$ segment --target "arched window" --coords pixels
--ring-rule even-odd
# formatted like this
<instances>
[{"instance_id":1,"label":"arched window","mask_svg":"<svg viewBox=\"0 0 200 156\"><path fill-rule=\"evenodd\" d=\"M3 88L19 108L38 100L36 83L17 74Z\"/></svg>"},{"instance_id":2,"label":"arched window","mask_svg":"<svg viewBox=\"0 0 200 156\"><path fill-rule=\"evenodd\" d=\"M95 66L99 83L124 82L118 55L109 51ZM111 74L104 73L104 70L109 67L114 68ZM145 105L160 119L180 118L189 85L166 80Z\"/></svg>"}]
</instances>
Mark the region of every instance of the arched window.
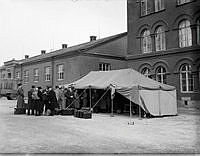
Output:
<instances>
[{"instance_id":1,"label":"arched window","mask_svg":"<svg viewBox=\"0 0 200 156\"><path fill-rule=\"evenodd\" d=\"M180 71L180 79L181 91L184 92L193 92L194 90L194 78L192 72L191 66L189 64L185 64L181 66Z\"/></svg>"},{"instance_id":2,"label":"arched window","mask_svg":"<svg viewBox=\"0 0 200 156\"><path fill-rule=\"evenodd\" d=\"M190 21L186 20L182 21L179 25L179 46L182 47L187 47L192 45L192 34L190 25Z\"/></svg>"},{"instance_id":3,"label":"arched window","mask_svg":"<svg viewBox=\"0 0 200 156\"><path fill-rule=\"evenodd\" d=\"M165 31L163 26L161 26L157 28L155 32L155 37L156 51L166 50L166 44L165 35Z\"/></svg>"},{"instance_id":4,"label":"arched window","mask_svg":"<svg viewBox=\"0 0 200 156\"><path fill-rule=\"evenodd\" d=\"M142 69L141 73L145 76L149 78L151 78L150 73L150 69L146 67Z\"/></svg>"},{"instance_id":5,"label":"arched window","mask_svg":"<svg viewBox=\"0 0 200 156\"><path fill-rule=\"evenodd\" d=\"M165 83L166 85L166 69L164 67L160 66L156 69L156 80L161 83Z\"/></svg>"},{"instance_id":6,"label":"arched window","mask_svg":"<svg viewBox=\"0 0 200 156\"><path fill-rule=\"evenodd\" d=\"M155 0L155 12L159 11L164 9L164 0Z\"/></svg>"},{"instance_id":7,"label":"arched window","mask_svg":"<svg viewBox=\"0 0 200 156\"><path fill-rule=\"evenodd\" d=\"M200 17L197 21L197 44L200 44Z\"/></svg>"},{"instance_id":8,"label":"arched window","mask_svg":"<svg viewBox=\"0 0 200 156\"><path fill-rule=\"evenodd\" d=\"M148 53L152 51L152 43L151 39L150 32L149 30L144 30L141 36L142 36L141 43L142 41L141 48L143 53Z\"/></svg>"}]
</instances>

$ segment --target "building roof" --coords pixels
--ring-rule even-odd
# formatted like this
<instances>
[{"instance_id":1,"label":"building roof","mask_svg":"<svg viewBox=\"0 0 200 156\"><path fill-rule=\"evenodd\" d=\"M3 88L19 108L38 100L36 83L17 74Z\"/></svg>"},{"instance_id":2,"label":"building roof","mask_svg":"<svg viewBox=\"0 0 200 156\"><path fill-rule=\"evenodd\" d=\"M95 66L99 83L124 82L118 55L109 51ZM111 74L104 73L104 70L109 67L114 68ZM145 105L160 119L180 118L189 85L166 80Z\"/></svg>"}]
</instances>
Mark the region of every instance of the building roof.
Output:
<instances>
[{"instance_id":1,"label":"building roof","mask_svg":"<svg viewBox=\"0 0 200 156\"><path fill-rule=\"evenodd\" d=\"M57 57L61 55L73 55L82 53L86 53L87 51L88 50L99 46L103 44L108 43L115 40L126 36L127 34L127 32L123 32L125 33L122 33L115 35L100 39L88 42L73 46L66 48L53 51L48 53L42 54L25 59L19 60L17 60L19 64L26 63L34 61L37 61L48 58ZM94 53L94 55L100 55L120 57L126 57L118 54L112 55L108 54Z\"/></svg>"}]
</instances>

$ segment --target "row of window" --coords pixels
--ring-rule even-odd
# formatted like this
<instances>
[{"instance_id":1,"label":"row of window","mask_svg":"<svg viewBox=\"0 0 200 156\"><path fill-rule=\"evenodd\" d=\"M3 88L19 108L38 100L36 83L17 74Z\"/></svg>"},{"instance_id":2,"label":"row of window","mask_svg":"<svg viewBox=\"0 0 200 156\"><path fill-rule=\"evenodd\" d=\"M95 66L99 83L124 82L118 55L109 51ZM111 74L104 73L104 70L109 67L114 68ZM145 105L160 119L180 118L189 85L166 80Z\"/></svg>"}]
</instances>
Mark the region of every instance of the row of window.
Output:
<instances>
[{"instance_id":1,"label":"row of window","mask_svg":"<svg viewBox=\"0 0 200 156\"><path fill-rule=\"evenodd\" d=\"M65 65L61 64L57 66L57 80L64 80L64 66ZM49 81L51 80L50 67L48 66L44 68L44 79L45 81ZM106 71L111 70L111 65L108 63L100 63L99 66L99 70L102 71ZM34 70L33 68L33 81L35 82L39 82L39 68L35 68ZM25 70L23 74L24 82L27 83L29 82L29 70ZM19 79L20 79L20 72L16 72L16 78Z\"/></svg>"},{"instance_id":2,"label":"row of window","mask_svg":"<svg viewBox=\"0 0 200 156\"><path fill-rule=\"evenodd\" d=\"M165 8L164 4L164 0L154 0L153 7L154 5L154 11L153 8L150 6L152 6L151 1L152 0L141 0L140 6L141 16L144 16L149 14L153 12L153 11L156 12L163 10ZM194 0L177 0L177 5L180 5L191 2L192 1Z\"/></svg>"},{"instance_id":3,"label":"row of window","mask_svg":"<svg viewBox=\"0 0 200 156\"><path fill-rule=\"evenodd\" d=\"M57 70L58 80L63 80L64 78L64 65L62 64L57 66ZM44 68L44 79L45 81L49 81L51 80L50 67L48 66ZM39 82L39 68L35 68L34 70L33 68L33 81L35 82ZM23 74L24 82L27 83L29 82L29 70L25 70ZM16 72L16 78L19 79L20 79L20 72Z\"/></svg>"},{"instance_id":4,"label":"row of window","mask_svg":"<svg viewBox=\"0 0 200 156\"><path fill-rule=\"evenodd\" d=\"M195 86L194 81L195 83L195 77L193 73L192 74L192 69L190 65L188 64L183 64L180 69L180 82L181 92L193 92L195 91L195 87L193 86ZM156 75L155 79L159 82L167 84L166 80L167 79L166 76L167 76L166 74L166 70L163 66L159 66L156 70L156 74L154 75ZM147 77L152 78L150 73L150 69L146 67L143 69L142 69L141 73ZM200 67L199 69L199 80L200 78Z\"/></svg>"},{"instance_id":5,"label":"row of window","mask_svg":"<svg viewBox=\"0 0 200 156\"><path fill-rule=\"evenodd\" d=\"M179 23L179 46L180 48L192 46L192 32L190 22L189 20L184 20ZM163 26L159 26L155 31L155 51L161 51L166 50L166 40L165 29ZM152 35L150 34L150 30L146 29L142 31L141 36L141 49L143 53L148 53L152 52ZM200 43L200 20L199 18L197 25L197 41L199 45Z\"/></svg>"}]
</instances>

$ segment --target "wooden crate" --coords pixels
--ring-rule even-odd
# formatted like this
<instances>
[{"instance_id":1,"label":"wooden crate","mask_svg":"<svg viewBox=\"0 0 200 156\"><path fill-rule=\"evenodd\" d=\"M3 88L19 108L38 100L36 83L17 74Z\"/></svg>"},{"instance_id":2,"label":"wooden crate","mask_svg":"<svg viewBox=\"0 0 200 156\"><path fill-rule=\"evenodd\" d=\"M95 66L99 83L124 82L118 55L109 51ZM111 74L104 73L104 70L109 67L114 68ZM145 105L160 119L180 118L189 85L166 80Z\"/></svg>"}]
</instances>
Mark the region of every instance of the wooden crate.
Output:
<instances>
[{"instance_id":1,"label":"wooden crate","mask_svg":"<svg viewBox=\"0 0 200 156\"><path fill-rule=\"evenodd\" d=\"M61 115L73 115L74 113L74 109L72 108L67 108L69 109L65 109L61 111Z\"/></svg>"},{"instance_id":2,"label":"wooden crate","mask_svg":"<svg viewBox=\"0 0 200 156\"><path fill-rule=\"evenodd\" d=\"M86 119L91 119L92 117L92 112L90 111L84 111L83 114L83 118Z\"/></svg>"}]
</instances>

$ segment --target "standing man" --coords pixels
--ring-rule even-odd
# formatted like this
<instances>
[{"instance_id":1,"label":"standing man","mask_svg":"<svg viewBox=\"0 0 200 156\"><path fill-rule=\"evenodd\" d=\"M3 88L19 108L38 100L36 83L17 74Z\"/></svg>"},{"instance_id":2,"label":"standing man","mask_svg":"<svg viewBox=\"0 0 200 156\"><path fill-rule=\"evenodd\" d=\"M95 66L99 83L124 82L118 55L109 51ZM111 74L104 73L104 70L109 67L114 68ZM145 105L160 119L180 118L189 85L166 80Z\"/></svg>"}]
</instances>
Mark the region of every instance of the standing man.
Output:
<instances>
[{"instance_id":1,"label":"standing man","mask_svg":"<svg viewBox=\"0 0 200 156\"><path fill-rule=\"evenodd\" d=\"M17 108L24 108L24 92L22 86L22 84L20 83L18 84L17 95Z\"/></svg>"},{"instance_id":2,"label":"standing man","mask_svg":"<svg viewBox=\"0 0 200 156\"><path fill-rule=\"evenodd\" d=\"M42 87L39 86L38 89L39 105L38 106L38 114L39 116L42 115L44 106L43 98Z\"/></svg>"},{"instance_id":3,"label":"standing man","mask_svg":"<svg viewBox=\"0 0 200 156\"><path fill-rule=\"evenodd\" d=\"M48 97L49 102L49 106L48 110L49 108L51 112L50 115L54 115L55 113L55 108L59 108L58 107L56 95L53 89L51 87L49 88Z\"/></svg>"},{"instance_id":4,"label":"standing man","mask_svg":"<svg viewBox=\"0 0 200 156\"><path fill-rule=\"evenodd\" d=\"M44 111L46 114L47 108L49 108L49 103L48 96L49 88L47 85L46 89L43 90L43 96L42 94L44 107Z\"/></svg>"},{"instance_id":5,"label":"standing man","mask_svg":"<svg viewBox=\"0 0 200 156\"><path fill-rule=\"evenodd\" d=\"M35 86L31 86L33 87L28 91L28 106L27 111L28 109L27 114L28 115L34 115L34 98L33 100L32 95L35 89ZM31 110L31 114L30 112Z\"/></svg>"}]
</instances>

